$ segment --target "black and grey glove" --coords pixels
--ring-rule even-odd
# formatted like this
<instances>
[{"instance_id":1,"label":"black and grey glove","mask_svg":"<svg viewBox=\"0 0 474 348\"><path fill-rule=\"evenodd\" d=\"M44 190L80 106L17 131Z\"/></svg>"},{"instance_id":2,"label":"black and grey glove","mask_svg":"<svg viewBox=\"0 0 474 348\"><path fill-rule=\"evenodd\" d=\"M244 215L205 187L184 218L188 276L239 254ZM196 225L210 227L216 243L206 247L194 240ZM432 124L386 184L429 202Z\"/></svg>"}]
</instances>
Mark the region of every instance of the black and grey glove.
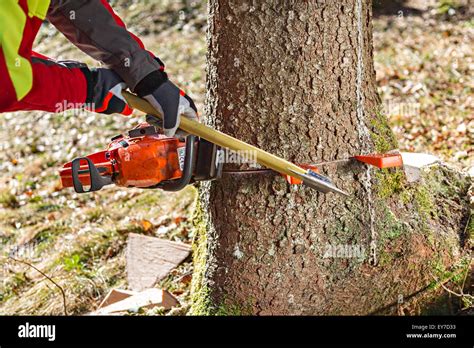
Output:
<instances>
[{"instance_id":1,"label":"black and grey glove","mask_svg":"<svg viewBox=\"0 0 474 348\"><path fill-rule=\"evenodd\" d=\"M127 88L125 83L113 70L101 68L94 69L90 69L86 67L81 67L81 71L84 73L87 83L87 96L85 104L85 109L95 112L106 114L119 113L126 116L132 115L133 110L128 105L122 95L122 89Z\"/></svg>"},{"instance_id":2,"label":"black and grey glove","mask_svg":"<svg viewBox=\"0 0 474 348\"><path fill-rule=\"evenodd\" d=\"M150 104L164 115L164 122L160 123L158 119L150 115L147 115L147 121L153 125L162 127L166 136L174 136L179 126L181 115L191 119L197 119L197 110L193 100L168 79L167 74L163 71L154 71L148 75L141 81L137 85L135 89L137 95L147 100Z\"/></svg>"}]
</instances>

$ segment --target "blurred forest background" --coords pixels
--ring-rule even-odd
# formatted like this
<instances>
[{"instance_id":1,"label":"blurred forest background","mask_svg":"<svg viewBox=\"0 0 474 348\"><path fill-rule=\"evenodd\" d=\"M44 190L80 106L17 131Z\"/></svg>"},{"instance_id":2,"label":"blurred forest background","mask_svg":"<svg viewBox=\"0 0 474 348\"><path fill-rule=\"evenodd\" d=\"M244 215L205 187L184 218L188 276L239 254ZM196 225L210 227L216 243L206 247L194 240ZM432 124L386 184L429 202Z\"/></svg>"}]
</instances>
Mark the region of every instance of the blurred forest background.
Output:
<instances>
[{"instance_id":1,"label":"blurred forest background","mask_svg":"<svg viewBox=\"0 0 474 348\"><path fill-rule=\"evenodd\" d=\"M0 114L0 314L63 314L63 301L59 290L34 269L8 259L8 255L30 262L62 286L66 294L68 313L82 314L94 311L108 290L114 287L126 288L124 248L129 231L191 244L193 238L191 218L195 200L195 189L190 187L178 193L109 187L95 194L77 195L71 190L61 190L57 171L62 164L76 157L102 150L113 136L134 126L141 118L102 115L84 112L68 112L61 114L38 112ZM433 1L426 0L396 1L374 0L374 31L375 65L379 90L385 112L399 140L400 150L433 153L454 166L471 171L474 164L474 6L471 0ZM146 46L165 62L170 77L193 97L201 113L205 110L206 1L188 1L116 0L110 2L131 30L142 38ZM56 59L73 59L83 61L93 66L98 64L80 52L49 24L45 23L37 38L35 50ZM166 312L155 309L139 313L178 315L188 311L192 260L188 259L157 286L167 289L179 299L181 306Z\"/></svg>"}]
</instances>

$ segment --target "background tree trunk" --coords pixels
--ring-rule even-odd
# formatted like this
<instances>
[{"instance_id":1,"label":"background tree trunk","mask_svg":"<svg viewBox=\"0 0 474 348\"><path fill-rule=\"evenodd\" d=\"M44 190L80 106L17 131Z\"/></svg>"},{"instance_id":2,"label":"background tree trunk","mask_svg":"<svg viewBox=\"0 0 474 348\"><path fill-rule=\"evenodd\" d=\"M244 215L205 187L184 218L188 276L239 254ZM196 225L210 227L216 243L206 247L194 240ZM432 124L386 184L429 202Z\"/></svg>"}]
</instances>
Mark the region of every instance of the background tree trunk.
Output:
<instances>
[{"instance_id":1,"label":"background tree trunk","mask_svg":"<svg viewBox=\"0 0 474 348\"><path fill-rule=\"evenodd\" d=\"M314 314L367 314L407 297L430 283L429 272L432 260L439 260L444 267L450 267L454 260L441 257L459 247L459 224L466 216L462 206L443 236L435 236L437 246L428 240L435 222L425 222L432 216L433 208L423 206L419 188L406 188L401 171L379 171L354 163L343 165L331 165L321 168L338 187L351 193L350 199L330 193L325 195L304 187L288 185L280 176L226 176L220 181L202 185L199 204L193 285L193 313ZM384 116L379 113L372 55L371 0L321 1L257 1L211 0L209 5L208 62L208 123L222 131L296 163L313 163L345 158L358 154L397 149L396 142ZM329 245L351 245L361 247L365 252L365 256L348 258L324 257ZM429 195L427 204L432 204L433 197ZM463 183L458 190L466 190Z\"/></svg>"}]
</instances>

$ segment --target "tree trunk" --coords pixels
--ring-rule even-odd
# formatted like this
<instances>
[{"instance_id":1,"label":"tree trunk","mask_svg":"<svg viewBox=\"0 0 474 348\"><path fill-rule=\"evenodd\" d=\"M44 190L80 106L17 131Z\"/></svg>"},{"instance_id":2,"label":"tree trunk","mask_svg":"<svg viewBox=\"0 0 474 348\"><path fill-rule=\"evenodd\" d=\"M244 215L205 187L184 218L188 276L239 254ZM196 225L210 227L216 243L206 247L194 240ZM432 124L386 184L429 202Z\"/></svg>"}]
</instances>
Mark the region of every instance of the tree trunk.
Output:
<instances>
[{"instance_id":1,"label":"tree trunk","mask_svg":"<svg viewBox=\"0 0 474 348\"><path fill-rule=\"evenodd\" d=\"M351 194L349 198L333 194L323 194L301 186L291 186L280 176L264 175L224 176L222 180L202 185L199 201L193 287L193 313L306 314L367 314L405 298L428 284L427 265L434 255L439 256L452 245L459 248L459 236L457 232L443 237L442 249L435 252L420 226L425 226L429 214L422 215L417 188L407 188L400 170L378 171L353 162L323 166L320 171L333 179L335 185ZM296 163L313 163L347 158L354 155L396 149L396 142L384 116L379 113L373 59L371 16L371 0L318 1L263 1L211 0L209 5L207 122L221 131ZM448 267L454 262L448 258L442 265ZM462 208L457 219L464 219ZM406 211L409 204L414 212Z\"/></svg>"}]
</instances>

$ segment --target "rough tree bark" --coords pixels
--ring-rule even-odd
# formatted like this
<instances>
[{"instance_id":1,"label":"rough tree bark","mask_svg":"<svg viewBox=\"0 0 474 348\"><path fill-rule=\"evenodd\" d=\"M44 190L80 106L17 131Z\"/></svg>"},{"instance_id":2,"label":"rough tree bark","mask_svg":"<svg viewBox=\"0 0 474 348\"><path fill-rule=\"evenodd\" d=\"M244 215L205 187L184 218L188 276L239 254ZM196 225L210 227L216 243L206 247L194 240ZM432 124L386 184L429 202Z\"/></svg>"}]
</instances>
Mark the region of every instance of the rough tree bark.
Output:
<instances>
[{"instance_id":1,"label":"rough tree bark","mask_svg":"<svg viewBox=\"0 0 474 348\"><path fill-rule=\"evenodd\" d=\"M356 163L345 165L331 165L320 168L342 189L351 193L350 198L329 194L325 195L304 187L288 185L281 176L226 176L220 181L202 185L196 218L195 271L193 282L193 313L274 314L363 314L396 309L393 304L409 297L433 282L432 271L438 266L449 271L462 257L461 225L466 222L466 209L463 202L441 204L436 186L440 177L452 176L445 167L436 167L422 185L407 185L400 170L378 171ZM320 1L273 1L211 0L209 5L208 60L208 123L222 131L296 163L311 163L346 158L352 155L397 149L397 144L384 116L380 113L374 72L371 19L371 0ZM349 258L324 257L329 245L349 245L362 247L365 256ZM448 197L462 195L467 189L467 178L458 175ZM449 218L439 220L444 208L451 211Z\"/></svg>"}]
</instances>

